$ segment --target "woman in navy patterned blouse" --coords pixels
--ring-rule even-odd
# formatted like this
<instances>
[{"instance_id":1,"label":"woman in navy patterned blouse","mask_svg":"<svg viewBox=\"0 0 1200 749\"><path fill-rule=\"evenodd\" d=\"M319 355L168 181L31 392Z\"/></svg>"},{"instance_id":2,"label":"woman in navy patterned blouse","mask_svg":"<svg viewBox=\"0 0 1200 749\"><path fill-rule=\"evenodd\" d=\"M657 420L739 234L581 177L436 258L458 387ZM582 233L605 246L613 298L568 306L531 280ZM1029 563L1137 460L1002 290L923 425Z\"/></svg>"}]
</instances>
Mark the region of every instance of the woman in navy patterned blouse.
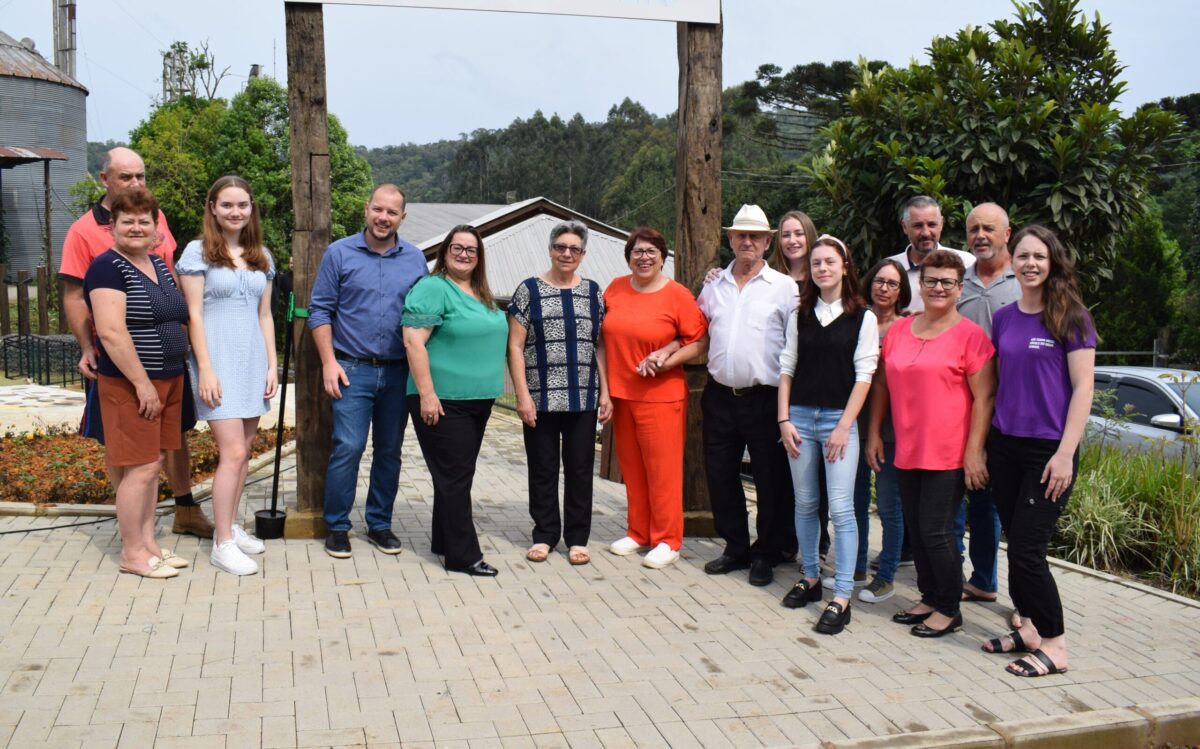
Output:
<instances>
[{"instance_id":1,"label":"woman in navy patterned blouse","mask_svg":"<svg viewBox=\"0 0 1200 749\"><path fill-rule=\"evenodd\" d=\"M155 513L159 475L164 450L179 449L184 362L188 344L182 326L188 319L187 305L163 259L148 253L157 243L158 202L147 189L137 186L121 192L111 204L113 248L98 256L89 266L84 279L84 289L98 337L98 390L105 433L106 460L115 489L118 524L122 542L120 572L158 579L175 576L188 562L159 546L155 538Z\"/></svg>"},{"instance_id":2,"label":"woman in navy patterned blouse","mask_svg":"<svg viewBox=\"0 0 1200 749\"><path fill-rule=\"evenodd\" d=\"M531 562L544 562L561 537L567 545L569 563L578 565L590 562L588 548L592 509L592 485L596 422L604 423L612 416L603 356L597 356L604 310L602 292L597 283L576 273L586 251L588 229L578 221L567 221L554 226L549 239L550 268L539 276L526 279L516 288L509 306L509 367L517 398L517 410L523 422L528 471L530 513L534 523L533 544L525 555ZM560 518L557 489L560 448L564 479L563 513Z\"/></svg>"}]
</instances>

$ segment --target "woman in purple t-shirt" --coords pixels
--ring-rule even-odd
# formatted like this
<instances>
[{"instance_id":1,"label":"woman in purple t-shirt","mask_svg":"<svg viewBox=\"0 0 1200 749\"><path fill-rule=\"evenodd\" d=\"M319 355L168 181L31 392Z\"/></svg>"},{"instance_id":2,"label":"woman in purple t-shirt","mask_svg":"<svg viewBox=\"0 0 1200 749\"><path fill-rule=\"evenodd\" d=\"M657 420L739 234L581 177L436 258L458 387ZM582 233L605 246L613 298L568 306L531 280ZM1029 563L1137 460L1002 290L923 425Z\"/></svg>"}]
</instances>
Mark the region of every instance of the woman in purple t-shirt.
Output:
<instances>
[{"instance_id":1,"label":"woman in purple t-shirt","mask_svg":"<svg viewBox=\"0 0 1200 749\"><path fill-rule=\"evenodd\" d=\"M1029 652L1006 667L1017 676L1034 677L1066 672L1068 665L1061 598L1046 560L1048 543L1071 492L1078 463L1078 449L1092 401L1096 335L1092 319L1084 306L1068 253L1054 233L1042 226L1030 225L1013 236L1013 268L1023 293L1018 301L999 310L993 318L993 337L998 359L998 384L992 428L987 443L988 471L1008 546L1010 596L1024 618L1020 629L986 643L982 649L989 653Z\"/></svg>"}]
</instances>

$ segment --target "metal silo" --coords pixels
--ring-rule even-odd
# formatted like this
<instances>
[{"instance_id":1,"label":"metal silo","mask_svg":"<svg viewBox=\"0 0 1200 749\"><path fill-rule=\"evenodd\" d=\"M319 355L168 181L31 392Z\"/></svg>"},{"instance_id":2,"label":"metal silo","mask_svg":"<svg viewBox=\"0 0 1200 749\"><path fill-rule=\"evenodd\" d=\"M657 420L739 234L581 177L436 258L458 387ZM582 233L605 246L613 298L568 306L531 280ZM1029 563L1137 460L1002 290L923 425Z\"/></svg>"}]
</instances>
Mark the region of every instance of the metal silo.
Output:
<instances>
[{"instance_id":1,"label":"metal silo","mask_svg":"<svg viewBox=\"0 0 1200 749\"><path fill-rule=\"evenodd\" d=\"M0 30L0 146L55 149L67 155L68 161L54 161L50 167L53 265L50 269L52 278L56 274L63 240L67 230L76 217L70 202L69 188L87 176L86 88L51 64L32 48L32 43L25 45ZM43 226L44 222L43 163L32 163L4 170L0 178L0 198L3 202L4 221L10 242L8 268L10 280L22 269L33 273L38 264L44 264Z\"/></svg>"}]
</instances>

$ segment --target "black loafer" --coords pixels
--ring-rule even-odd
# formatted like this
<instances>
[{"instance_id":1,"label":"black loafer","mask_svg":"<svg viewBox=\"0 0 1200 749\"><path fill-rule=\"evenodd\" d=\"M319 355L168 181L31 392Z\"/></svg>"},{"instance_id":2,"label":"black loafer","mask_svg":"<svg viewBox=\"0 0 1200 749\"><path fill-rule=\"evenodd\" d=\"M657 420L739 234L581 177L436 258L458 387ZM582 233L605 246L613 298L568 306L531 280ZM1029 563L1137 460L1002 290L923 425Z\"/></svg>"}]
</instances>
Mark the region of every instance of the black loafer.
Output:
<instances>
[{"instance_id":1,"label":"black loafer","mask_svg":"<svg viewBox=\"0 0 1200 749\"><path fill-rule=\"evenodd\" d=\"M367 535L368 541L384 553L393 555L401 553L402 547L400 540L394 534L390 529L381 529L379 530L369 531Z\"/></svg>"},{"instance_id":2,"label":"black loafer","mask_svg":"<svg viewBox=\"0 0 1200 749\"><path fill-rule=\"evenodd\" d=\"M848 603L844 608L836 602L829 602L813 629L818 633L834 635L840 633L851 620L851 608Z\"/></svg>"},{"instance_id":3,"label":"black loafer","mask_svg":"<svg viewBox=\"0 0 1200 749\"><path fill-rule=\"evenodd\" d=\"M714 575L723 575L733 571L744 569L750 566L749 561L745 558L740 558L722 554L722 555L704 565L704 570L707 574Z\"/></svg>"},{"instance_id":4,"label":"black loafer","mask_svg":"<svg viewBox=\"0 0 1200 749\"><path fill-rule=\"evenodd\" d=\"M460 572L474 576L493 577L498 575L498 570L483 560L481 560L467 567L447 567L447 571Z\"/></svg>"},{"instance_id":5,"label":"black loafer","mask_svg":"<svg viewBox=\"0 0 1200 749\"><path fill-rule=\"evenodd\" d=\"M324 544L325 551L329 556L340 559L345 558L350 558L352 554L347 531L328 531Z\"/></svg>"},{"instance_id":6,"label":"black loafer","mask_svg":"<svg viewBox=\"0 0 1200 749\"><path fill-rule=\"evenodd\" d=\"M761 587L770 584L773 580L773 567L765 558L760 557L753 559L750 565L749 578L750 585Z\"/></svg>"},{"instance_id":7,"label":"black loafer","mask_svg":"<svg viewBox=\"0 0 1200 749\"><path fill-rule=\"evenodd\" d=\"M932 612L920 613L911 613L904 610L893 615L892 620L898 624L909 625L919 624L929 617Z\"/></svg>"},{"instance_id":8,"label":"black loafer","mask_svg":"<svg viewBox=\"0 0 1200 749\"><path fill-rule=\"evenodd\" d=\"M958 613L945 628L939 629L935 629L927 626L924 622L916 624L910 631L912 635L924 638L936 638L960 630L963 624L963 619L961 613Z\"/></svg>"},{"instance_id":9,"label":"black loafer","mask_svg":"<svg viewBox=\"0 0 1200 749\"><path fill-rule=\"evenodd\" d=\"M822 588L819 581L814 585L810 585L807 580L801 578L784 597L781 602L784 607L793 609L804 607L810 602L820 601L822 597Z\"/></svg>"}]
</instances>

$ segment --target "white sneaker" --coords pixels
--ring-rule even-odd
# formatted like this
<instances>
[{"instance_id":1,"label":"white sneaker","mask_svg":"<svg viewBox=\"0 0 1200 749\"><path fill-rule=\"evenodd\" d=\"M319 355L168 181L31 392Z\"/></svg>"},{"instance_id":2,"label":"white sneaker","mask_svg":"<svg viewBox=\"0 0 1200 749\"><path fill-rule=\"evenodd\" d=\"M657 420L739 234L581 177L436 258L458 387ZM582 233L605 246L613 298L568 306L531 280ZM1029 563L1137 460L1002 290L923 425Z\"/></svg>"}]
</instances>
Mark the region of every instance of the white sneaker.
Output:
<instances>
[{"instance_id":1,"label":"white sneaker","mask_svg":"<svg viewBox=\"0 0 1200 749\"><path fill-rule=\"evenodd\" d=\"M247 533L240 525L235 523L232 527L232 536L238 548L245 554L261 554L265 552L265 543L253 535Z\"/></svg>"},{"instance_id":2,"label":"white sneaker","mask_svg":"<svg viewBox=\"0 0 1200 749\"><path fill-rule=\"evenodd\" d=\"M616 555L623 556L629 555L648 548L639 544L635 540L627 536L611 544L608 548L609 552Z\"/></svg>"},{"instance_id":3,"label":"white sneaker","mask_svg":"<svg viewBox=\"0 0 1200 749\"><path fill-rule=\"evenodd\" d=\"M258 572L258 566L256 562L244 554L233 539L214 546L210 559L212 566L235 575L250 575Z\"/></svg>"},{"instance_id":4,"label":"white sneaker","mask_svg":"<svg viewBox=\"0 0 1200 749\"><path fill-rule=\"evenodd\" d=\"M644 557L642 564L646 567L657 569L665 567L675 562L679 557L679 552L671 549L666 543L660 543Z\"/></svg>"}]
</instances>

